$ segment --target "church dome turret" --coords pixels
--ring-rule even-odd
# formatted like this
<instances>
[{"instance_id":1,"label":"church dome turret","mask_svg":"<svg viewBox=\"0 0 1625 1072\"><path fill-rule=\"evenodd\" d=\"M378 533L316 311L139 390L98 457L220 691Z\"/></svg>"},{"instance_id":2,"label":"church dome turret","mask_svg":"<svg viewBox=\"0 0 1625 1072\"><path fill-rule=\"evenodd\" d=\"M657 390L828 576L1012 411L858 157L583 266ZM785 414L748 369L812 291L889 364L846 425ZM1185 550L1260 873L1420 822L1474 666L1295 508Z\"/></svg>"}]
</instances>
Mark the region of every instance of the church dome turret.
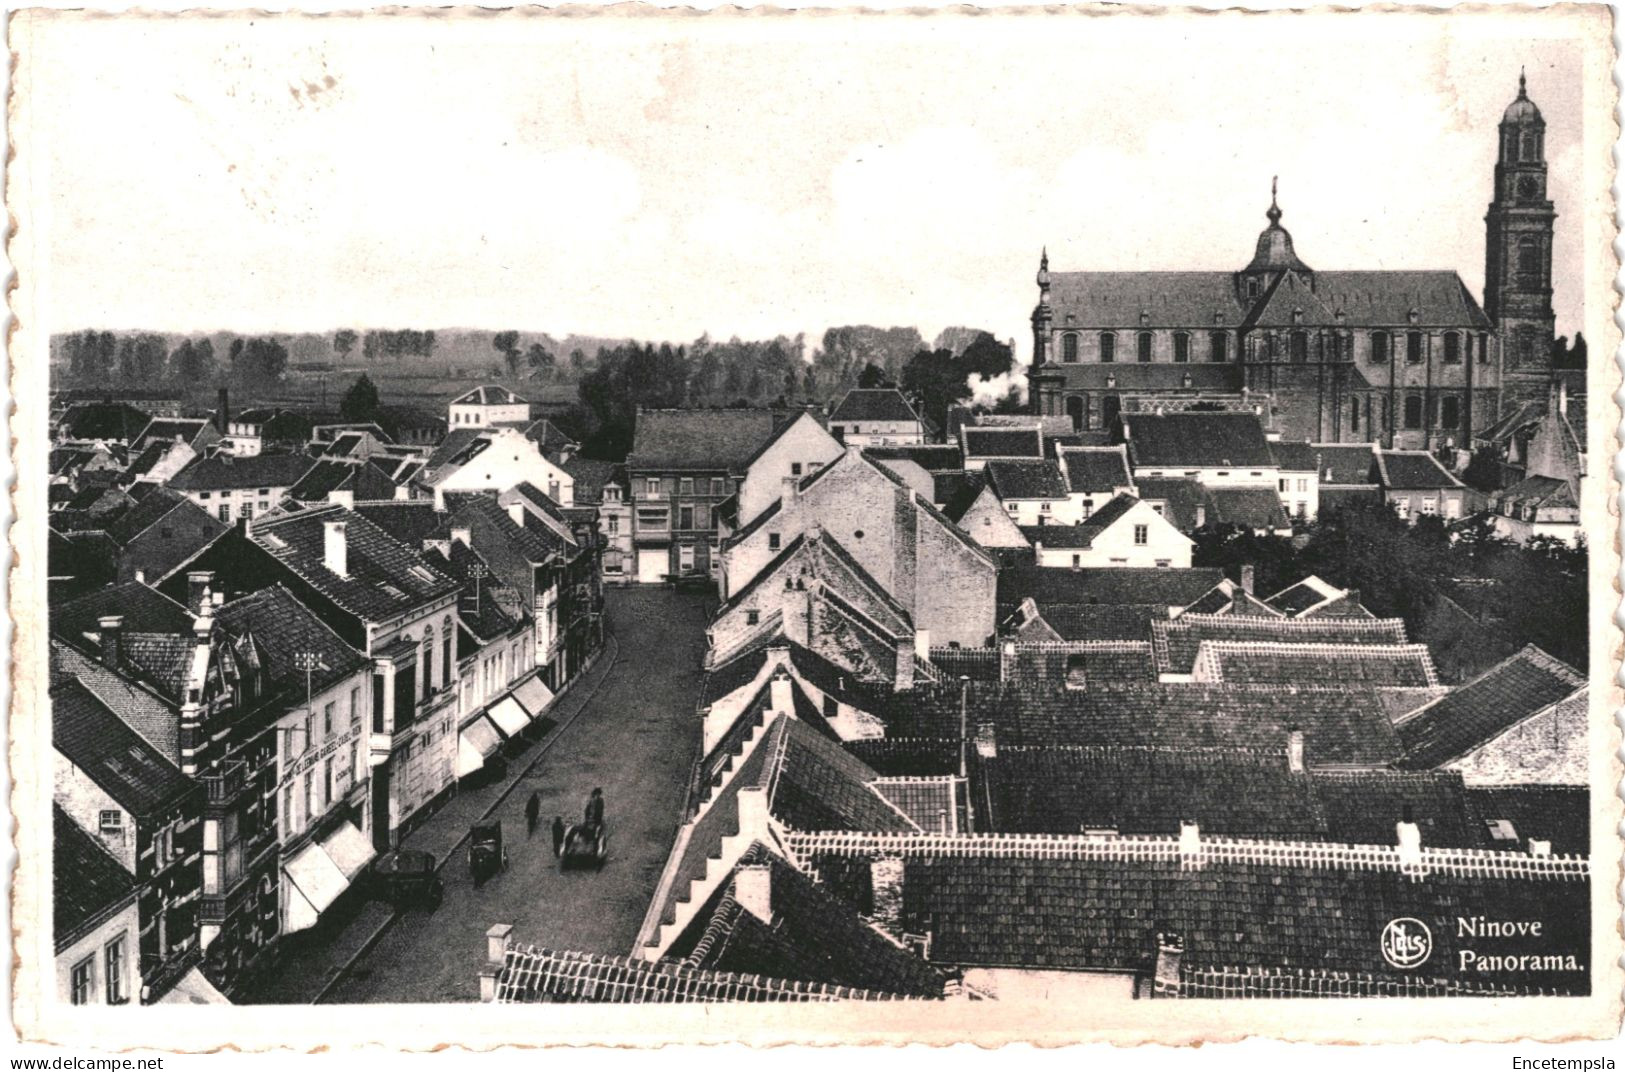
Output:
<instances>
[{"instance_id":1,"label":"church dome turret","mask_svg":"<svg viewBox=\"0 0 1625 1072\"><path fill-rule=\"evenodd\" d=\"M1532 124L1544 124L1543 118L1538 108L1527 94L1525 74L1520 70L1519 87L1517 96L1504 112L1502 125L1513 124L1521 125Z\"/></svg>"},{"instance_id":2,"label":"church dome turret","mask_svg":"<svg viewBox=\"0 0 1625 1072\"><path fill-rule=\"evenodd\" d=\"M1272 179L1272 202L1266 214L1270 224L1259 234L1254 258L1244 270L1245 273L1270 272L1285 270L1311 271L1296 255L1291 234L1279 224L1283 213L1278 204L1276 182Z\"/></svg>"}]
</instances>

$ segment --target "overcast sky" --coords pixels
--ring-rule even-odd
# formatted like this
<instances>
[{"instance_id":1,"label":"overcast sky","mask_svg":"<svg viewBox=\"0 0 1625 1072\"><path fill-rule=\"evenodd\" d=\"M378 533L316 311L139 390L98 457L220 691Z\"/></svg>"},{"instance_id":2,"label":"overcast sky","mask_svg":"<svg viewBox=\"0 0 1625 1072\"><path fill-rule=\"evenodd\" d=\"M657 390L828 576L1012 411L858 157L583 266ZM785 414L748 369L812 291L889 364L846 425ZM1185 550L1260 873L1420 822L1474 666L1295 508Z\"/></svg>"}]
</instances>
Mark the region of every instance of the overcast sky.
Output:
<instances>
[{"instance_id":1,"label":"overcast sky","mask_svg":"<svg viewBox=\"0 0 1625 1072\"><path fill-rule=\"evenodd\" d=\"M1084 17L615 19L115 20L41 25L12 44L31 52L39 81L22 118L41 140L21 166L55 199L27 239L44 259L40 317L55 331L82 327L325 331L339 325L509 328L674 339L821 330L832 324L917 325L928 338L948 323L988 327L1026 350L1038 252L1047 243L1054 269L1238 269L1250 257L1275 173L1299 256L1322 269L1455 268L1480 295L1497 123L1527 65L1531 95L1545 114L1557 222L1557 330L1571 335L1580 321L1578 194L1583 73L1573 25L1436 15L1364 18L1230 15L1187 18Z\"/></svg>"}]
</instances>

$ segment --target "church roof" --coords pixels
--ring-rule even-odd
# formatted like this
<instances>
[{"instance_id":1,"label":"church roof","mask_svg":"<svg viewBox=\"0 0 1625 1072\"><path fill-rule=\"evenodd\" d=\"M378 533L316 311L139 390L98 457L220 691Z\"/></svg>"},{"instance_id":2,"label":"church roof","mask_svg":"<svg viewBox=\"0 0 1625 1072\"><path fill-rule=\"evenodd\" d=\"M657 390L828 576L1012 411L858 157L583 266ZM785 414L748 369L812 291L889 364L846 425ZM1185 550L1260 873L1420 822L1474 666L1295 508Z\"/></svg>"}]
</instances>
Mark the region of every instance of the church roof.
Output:
<instances>
[{"instance_id":1,"label":"church roof","mask_svg":"<svg viewBox=\"0 0 1625 1072\"><path fill-rule=\"evenodd\" d=\"M1258 238L1254 257L1245 270L1249 272L1291 270L1304 272L1311 270L1296 255L1290 233L1279 224L1283 214L1275 199L1275 186L1272 181L1272 203L1266 214L1270 223Z\"/></svg>"},{"instance_id":2,"label":"church roof","mask_svg":"<svg viewBox=\"0 0 1625 1072\"><path fill-rule=\"evenodd\" d=\"M1518 95L1504 112L1502 124L1545 124L1537 106L1527 97L1526 80L1524 73L1520 72Z\"/></svg>"},{"instance_id":3,"label":"church roof","mask_svg":"<svg viewBox=\"0 0 1625 1072\"><path fill-rule=\"evenodd\" d=\"M1066 317L1073 316L1078 327L1099 328L1126 328L1142 326L1141 313L1147 314L1147 327L1206 325L1235 328L1248 312L1238 297L1231 272L1123 271L1118 272L1057 272L1052 274L1051 301L1057 324L1064 328L1074 326Z\"/></svg>"}]
</instances>

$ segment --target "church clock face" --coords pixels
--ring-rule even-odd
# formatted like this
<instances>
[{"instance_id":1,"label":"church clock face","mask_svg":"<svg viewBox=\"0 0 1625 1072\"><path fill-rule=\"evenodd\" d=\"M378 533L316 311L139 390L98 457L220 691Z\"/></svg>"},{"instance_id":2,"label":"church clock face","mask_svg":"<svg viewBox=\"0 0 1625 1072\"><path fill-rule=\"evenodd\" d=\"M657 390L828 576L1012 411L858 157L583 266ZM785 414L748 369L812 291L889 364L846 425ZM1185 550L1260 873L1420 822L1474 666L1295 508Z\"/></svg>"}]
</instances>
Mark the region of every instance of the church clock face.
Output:
<instances>
[{"instance_id":1,"label":"church clock face","mask_svg":"<svg viewBox=\"0 0 1625 1072\"><path fill-rule=\"evenodd\" d=\"M1517 190L1521 200L1535 200L1540 196L1539 183L1533 176L1525 176L1519 180Z\"/></svg>"}]
</instances>

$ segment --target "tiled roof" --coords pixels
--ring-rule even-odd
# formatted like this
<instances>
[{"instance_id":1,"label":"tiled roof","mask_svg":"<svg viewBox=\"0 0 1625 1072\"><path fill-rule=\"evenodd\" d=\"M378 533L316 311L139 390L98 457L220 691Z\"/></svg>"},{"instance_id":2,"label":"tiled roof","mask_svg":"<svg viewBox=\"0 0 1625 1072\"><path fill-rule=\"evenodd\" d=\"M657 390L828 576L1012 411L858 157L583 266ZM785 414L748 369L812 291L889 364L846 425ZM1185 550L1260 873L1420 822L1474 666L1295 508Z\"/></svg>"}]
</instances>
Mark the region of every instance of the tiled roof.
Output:
<instances>
[{"instance_id":1,"label":"tiled roof","mask_svg":"<svg viewBox=\"0 0 1625 1072\"><path fill-rule=\"evenodd\" d=\"M1027 429L999 427L966 426L961 432L964 453L968 457L993 458L1019 458L1042 459L1044 455L1041 432L1037 428Z\"/></svg>"},{"instance_id":2,"label":"tiled roof","mask_svg":"<svg viewBox=\"0 0 1625 1072\"><path fill-rule=\"evenodd\" d=\"M560 467L572 477L574 502L578 505L597 505L603 503L603 487L615 480L616 470L620 467L614 462L583 458L576 454Z\"/></svg>"},{"instance_id":3,"label":"tiled roof","mask_svg":"<svg viewBox=\"0 0 1625 1072\"><path fill-rule=\"evenodd\" d=\"M1185 614L1171 621L1153 623L1153 641L1160 671L1166 673L1190 673L1195 664L1199 647L1203 641L1282 644L1403 645L1407 642L1404 623L1398 619L1289 619L1226 615Z\"/></svg>"},{"instance_id":4,"label":"tiled roof","mask_svg":"<svg viewBox=\"0 0 1625 1072\"><path fill-rule=\"evenodd\" d=\"M508 950L497 979L496 1001L500 1003L574 1003L579 1002L633 1004L736 1001L771 1002L812 1002L895 999L894 995L827 985L699 969L679 963L530 948Z\"/></svg>"},{"instance_id":5,"label":"tiled roof","mask_svg":"<svg viewBox=\"0 0 1625 1072\"><path fill-rule=\"evenodd\" d=\"M1427 769L1441 766L1468 753L1549 706L1569 697L1587 685L1584 677L1569 666L1530 644L1502 663L1403 720L1397 730L1407 752L1402 765L1409 769Z\"/></svg>"},{"instance_id":6,"label":"tiled roof","mask_svg":"<svg viewBox=\"0 0 1625 1072\"><path fill-rule=\"evenodd\" d=\"M1407 818L1418 826L1422 845L1432 847L1461 848L1506 848L1510 846L1491 844L1470 803L1460 775L1448 772L1421 773L1386 771L1336 772L1316 771L1311 774L1314 792L1326 818L1328 839L1339 843L1385 845L1396 843L1396 825Z\"/></svg>"},{"instance_id":7,"label":"tiled roof","mask_svg":"<svg viewBox=\"0 0 1625 1072\"><path fill-rule=\"evenodd\" d=\"M1571 481L1550 477L1530 476L1507 488L1493 494L1491 498L1496 509L1506 503L1513 503L1520 507L1531 506L1564 509L1576 509L1579 505Z\"/></svg>"},{"instance_id":8,"label":"tiled roof","mask_svg":"<svg viewBox=\"0 0 1625 1072\"><path fill-rule=\"evenodd\" d=\"M1459 480L1448 472L1432 455L1425 451L1380 450L1375 454L1380 482L1384 488L1406 490L1444 488L1459 488L1464 486Z\"/></svg>"},{"instance_id":9,"label":"tiled roof","mask_svg":"<svg viewBox=\"0 0 1625 1072\"><path fill-rule=\"evenodd\" d=\"M1123 492L1076 525L1021 526L1021 532L1035 547L1039 545L1056 548L1090 548L1093 540L1113 526L1141 501Z\"/></svg>"},{"instance_id":10,"label":"tiled roof","mask_svg":"<svg viewBox=\"0 0 1625 1072\"><path fill-rule=\"evenodd\" d=\"M1240 324L1247 310L1239 299L1232 272L1136 271L1103 271L1095 272L1051 272L1051 303L1057 323L1064 323L1068 313L1090 328L1140 328L1142 314L1146 315L1145 327L1167 327L1215 324L1215 314L1222 315L1222 324L1233 329ZM1121 366L1125 368L1138 367L1132 363ZM1203 367L1193 364L1179 369Z\"/></svg>"},{"instance_id":11,"label":"tiled roof","mask_svg":"<svg viewBox=\"0 0 1625 1072\"><path fill-rule=\"evenodd\" d=\"M799 719L781 716L760 747L773 746L775 758L766 772L770 812L789 828L803 830L907 831L917 829L911 821L875 791L872 785L878 775L832 740Z\"/></svg>"},{"instance_id":12,"label":"tiled roof","mask_svg":"<svg viewBox=\"0 0 1625 1072\"><path fill-rule=\"evenodd\" d=\"M518 396L506 388L496 385L480 385L458 397L450 404L455 405L511 405L526 404L526 400Z\"/></svg>"},{"instance_id":13,"label":"tiled roof","mask_svg":"<svg viewBox=\"0 0 1625 1072\"><path fill-rule=\"evenodd\" d=\"M53 684L65 676L75 679L127 725L136 731L163 756L178 764L180 757L178 738L179 719L176 705L162 698L155 690L119 673L109 670L95 658L54 639L49 650Z\"/></svg>"},{"instance_id":14,"label":"tiled roof","mask_svg":"<svg viewBox=\"0 0 1625 1072\"><path fill-rule=\"evenodd\" d=\"M663 410L640 410L636 417L633 446L626 463L629 470L644 471L682 470L706 470L740 472L759 447L776 429L774 414L767 410L740 409L726 410Z\"/></svg>"},{"instance_id":15,"label":"tiled roof","mask_svg":"<svg viewBox=\"0 0 1625 1072\"><path fill-rule=\"evenodd\" d=\"M1071 569L1060 567L1027 566L1001 570L998 580L998 604L1005 613L1013 610L1024 598L1031 597L1045 610L1052 604L1159 604L1182 607L1194 602L1223 580L1223 570L1216 568L1122 568L1118 567Z\"/></svg>"},{"instance_id":16,"label":"tiled roof","mask_svg":"<svg viewBox=\"0 0 1625 1072\"><path fill-rule=\"evenodd\" d=\"M136 895L135 877L58 806L53 803L52 902L52 923L54 940L59 950L81 935L81 931L134 899Z\"/></svg>"},{"instance_id":17,"label":"tiled roof","mask_svg":"<svg viewBox=\"0 0 1625 1072\"><path fill-rule=\"evenodd\" d=\"M184 418L154 417L142 432L138 445L145 446L162 443L166 448L177 440L189 444L194 444L210 423L206 418Z\"/></svg>"},{"instance_id":18,"label":"tiled roof","mask_svg":"<svg viewBox=\"0 0 1625 1072\"><path fill-rule=\"evenodd\" d=\"M1206 508L1208 503L1207 488L1192 478L1164 478L1140 477L1134 481L1136 493L1143 500L1164 503L1163 514L1168 521L1182 531L1192 531L1207 524ZM1202 508L1202 515L1198 518L1198 507Z\"/></svg>"},{"instance_id":19,"label":"tiled roof","mask_svg":"<svg viewBox=\"0 0 1625 1072\"><path fill-rule=\"evenodd\" d=\"M305 671L297 664L300 654L315 654L317 662L308 682L313 695L369 666L369 661L337 636L317 615L302 604L282 584L276 584L223 604L214 613L223 632L237 639L251 635L266 660L265 672L268 680L279 685L306 685Z\"/></svg>"},{"instance_id":20,"label":"tiled roof","mask_svg":"<svg viewBox=\"0 0 1625 1072\"><path fill-rule=\"evenodd\" d=\"M1416 312L1418 324L1445 327L1472 327L1490 330L1493 326L1455 271L1447 270L1322 271L1314 273L1315 295L1326 309L1345 313L1344 323L1349 326L1409 326L1412 312Z\"/></svg>"},{"instance_id":21,"label":"tiled roof","mask_svg":"<svg viewBox=\"0 0 1625 1072\"><path fill-rule=\"evenodd\" d=\"M1200 468L1221 468L1272 467L1275 463L1259 417L1249 413L1189 411L1159 414L1137 413L1123 415L1129 451L1135 467Z\"/></svg>"},{"instance_id":22,"label":"tiled roof","mask_svg":"<svg viewBox=\"0 0 1625 1072\"><path fill-rule=\"evenodd\" d=\"M771 584L820 582L822 595L831 595L860 612L894 638L912 630L911 618L905 608L852 557L832 534L813 529L792 539L717 611L716 617L720 618L748 604L762 587Z\"/></svg>"},{"instance_id":23,"label":"tiled roof","mask_svg":"<svg viewBox=\"0 0 1625 1072\"><path fill-rule=\"evenodd\" d=\"M1376 687L1431 688L1439 684L1429 649L1422 644L1386 645L1206 641L1200 644L1194 668L1201 680L1242 684L1340 684Z\"/></svg>"},{"instance_id":24,"label":"tiled roof","mask_svg":"<svg viewBox=\"0 0 1625 1072\"><path fill-rule=\"evenodd\" d=\"M1500 827L1499 833L1515 835L1512 841L1502 841L1490 834L1492 847L1527 850L1529 839L1548 840L1554 854L1590 854L1590 789L1584 786L1510 785L1466 788L1466 793L1474 812L1488 832L1488 825L1503 819L1512 826L1511 832Z\"/></svg>"},{"instance_id":25,"label":"tiled roof","mask_svg":"<svg viewBox=\"0 0 1625 1072\"><path fill-rule=\"evenodd\" d=\"M324 501L330 492L338 490L351 490L356 500L372 500L390 498L393 494L395 484L375 467L359 463L323 460L315 463L288 491L291 496L302 501Z\"/></svg>"},{"instance_id":26,"label":"tiled roof","mask_svg":"<svg viewBox=\"0 0 1625 1072\"><path fill-rule=\"evenodd\" d=\"M453 428L434 450L424 464L423 481L430 485L437 483L447 475L490 447L493 435L492 430L483 428Z\"/></svg>"},{"instance_id":27,"label":"tiled roof","mask_svg":"<svg viewBox=\"0 0 1625 1072\"><path fill-rule=\"evenodd\" d=\"M1151 635L1151 622L1168 619L1168 606L1164 604L1054 604L1041 608L1041 620L1063 641L1072 642L1105 641L1146 641Z\"/></svg>"},{"instance_id":28,"label":"tiled roof","mask_svg":"<svg viewBox=\"0 0 1625 1072\"><path fill-rule=\"evenodd\" d=\"M83 644L85 633L99 633L101 617L121 616L125 633L191 633L194 618L185 608L144 583L131 581L93 592L63 604L51 607L49 614L51 632L76 644Z\"/></svg>"},{"instance_id":29,"label":"tiled roof","mask_svg":"<svg viewBox=\"0 0 1625 1072\"><path fill-rule=\"evenodd\" d=\"M1134 486L1129 472L1126 451L1122 445L1107 447L1062 447L1057 453L1071 493L1089 494L1111 492L1114 488Z\"/></svg>"},{"instance_id":30,"label":"tiled roof","mask_svg":"<svg viewBox=\"0 0 1625 1072\"><path fill-rule=\"evenodd\" d=\"M60 433L70 438L89 440L110 440L133 441L152 421L148 414L124 402L88 402L73 405L59 418L58 427Z\"/></svg>"},{"instance_id":31,"label":"tiled roof","mask_svg":"<svg viewBox=\"0 0 1625 1072\"><path fill-rule=\"evenodd\" d=\"M959 686L922 688L890 695L875 713L885 723L888 737L957 738L962 724L993 726L998 745L1095 745L1243 749L1284 752L1291 728L1303 730L1310 765L1338 767L1376 767L1390 764L1403 754L1398 738L1376 690L1355 688L1120 683L1104 682L1081 689L1026 690L970 683L967 710L962 714Z\"/></svg>"},{"instance_id":32,"label":"tiled roof","mask_svg":"<svg viewBox=\"0 0 1625 1072\"><path fill-rule=\"evenodd\" d=\"M850 389L830 415L830 421L867 421L916 422L920 419L903 395L894 388Z\"/></svg>"},{"instance_id":33,"label":"tiled roof","mask_svg":"<svg viewBox=\"0 0 1625 1072\"><path fill-rule=\"evenodd\" d=\"M964 827L964 819L960 808L958 789L961 783L959 779L949 776L924 777L918 776L884 777L873 783L877 792L918 826L922 830L948 834Z\"/></svg>"},{"instance_id":34,"label":"tiled roof","mask_svg":"<svg viewBox=\"0 0 1625 1072\"><path fill-rule=\"evenodd\" d=\"M1065 500L1069 494L1067 479L1058 463L1047 460L997 460L988 462L985 468L987 479L1001 500L1025 499Z\"/></svg>"},{"instance_id":35,"label":"tiled roof","mask_svg":"<svg viewBox=\"0 0 1625 1072\"><path fill-rule=\"evenodd\" d=\"M910 461L931 473L949 473L963 469L963 452L956 441L948 444L925 444L863 447L864 456L876 461Z\"/></svg>"},{"instance_id":36,"label":"tiled roof","mask_svg":"<svg viewBox=\"0 0 1625 1072\"><path fill-rule=\"evenodd\" d=\"M1195 822L1204 833L1219 835L1312 838L1322 836L1328 822L1313 793L1308 775L1289 770L1286 753L1114 746L1052 747L1000 747L995 757L976 759L973 801L979 831L1070 834L1099 830L1128 834L1176 834L1182 823Z\"/></svg>"},{"instance_id":37,"label":"tiled roof","mask_svg":"<svg viewBox=\"0 0 1625 1072\"><path fill-rule=\"evenodd\" d=\"M1206 516L1208 524L1230 524L1248 528L1280 530L1288 528L1290 523L1284 508L1273 488L1238 488L1210 487L1205 489Z\"/></svg>"},{"instance_id":38,"label":"tiled roof","mask_svg":"<svg viewBox=\"0 0 1625 1072\"><path fill-rule=\"evenodd\" d=\"M771 922L765 922L743 906L726 886L711 911L699 914L687 933L674 942L667 956L693 968L925 998L942 998L947 980L945 974L866 922L848 901L830 892L757 842L741 858L740 868L766 869Z\"/></svg>"},{"instance_id":39,"label":"tiled roof","mask_svg":"<svg viewBox=\"0 0 1625 1072\"><path fill-rule=\"evenodd\" d=\"M1316 472L1318 467L1316 458L1317 452L1313 445L1307 442L1274 441L1268 444L1272 457L1283 472Z\"/></svg>"},{"instance_id":40,"label":"tiled roof","mask_svg":"<svg viewBox=\"0 0 1625 1072\"><path fill-rule=\"evenodd\" d=\"M1333 598L1345 594L1343 590L1335 587L1315 576L1311 576L1276 593L1264 601L1268 606L1290 616L1297 616Z\"/></svg>"},{"instance_id":41,"label":"tiled roof","mask_svg":"<svg viewBox=\"0 0 1625 1072\"><path fill-rule=\"evenodd\" d=\"M1311 445L1320 460L1320 480L1323 487L1328 484L1337 485L1375 485L1378 480L1376 469L1376 447L1371 444L1334 444L1319 443Z\"/></svg>"},{"instance_id":42,"label":"tiled roof","mask_svg":"<svg viewBox=\"0 0 1625 1072\"><path fill-rule=\"evenodd\" d=\"M1089 685L1111 682L1138 682L1153 683L1158 680L1150 642L1144 641L1103 641L1060 643L1017 644L1004 679L1020 688L1048 689L1065 686L1074 671Z\"/></svg>"},{"instance_id":43,"label":"tiled roof","mask_svg":"<svg viewBox=\"0 0 1625 1072\"><path fill-rule=\"evenodd\" d=\"M122 807L138 817L147 817L194 791L194 785L175 766L76 680L55 685L50 692L52 739L54 747Z\"/></svg>"},{"instance_id":44,"label":"tiled roof","mask_svg":"<svg viewBox=\"0 0 1625 1072\"><path fill-rule=\"evenodd\" d=\"M889 735L884 737L859 739L845 742L844 747L879 775L886 778L905 777L938 777L958 774L962 756L967 750L960 739L945 737L901 737Z\"/></svg>"},{"instance_id":45,"label":"tiled roof","mask_svg":"<svg viewBox=\"0 0 1625 1072\"><path fill-rule=\"evenodd\" d=\"M356 501L354 512L374 524L394 539L410 547L420 547L423 540L445 538L449 514L443 510L437 510L432 500L425 499L407 500Z\"/></svg>"},{"instance_id":46,"label":"tiled roof","mask_svg":"<svg viewBox=\"0 0 1625 1072\"><path fill-rule=\"evenodd\" d=\"M329 505L256 522L250 533L254 542L340 608L364 620L381 620L430 603L458 591L458 583L431 567L415 549L394 539L371 521L356 512ZM325 522L346 522L347 576L341 578L325 566Z\"/></svg>"},{"instance_id":47,"label":"tiled roof","mask_svg":"<svg viewBox=\"0 0 1625 1072\"><path fill-rule=\"evenodd\" d=\"M1524 971L1496 977L1507 988L1581 991L1588 985L1590 890L1582 860L1539 861L1523 854L1424 853L1430 872L1419 879L1400 872L1397 853L1310 844L1203 841L1192 860L1181 859L1177 839L1020 838L1014 835L897 838L791 836L791 845L840 894L864 907L869 860L881 854L903 857L903 926L910 933L929 934L933 963L966 966L1149 972L1155 962L1159 934L1177 934L1183 941L1182 967L1358 973L1386 978L1406 976L1385 964L1377 938L1392 919L1415 918L1429 926L1434 942L1432 965L1457 965L1457 951L1474 947L1474 939L1458 936L1457 917L1546 920L1542 936L1498 941L1496 953L1573 955L1581 971Z\"/></svg>"},{"instance_id":48,"label":"tiled roof","mask_svg":"<svg viewBox=\"0 0 1625 1072\"><path fill-rule=\"evenodd\" d=\"M293 486L316 464L316 460L304 455L266 453L245 457L238 457L223 453L199 459L176 475L169 483L170 488L186 491L223 490L262 487L281 489Z\"/></svg>"},{"instance_id":49,"label":"tiled roof","mask_svg":"<svg viewBox=\"0 0 1625 1072\"><path fill-rule=\"evenodd\" d=\"M539 446L545 455L567 447L577 447L576 441L567 435L550 420L543 417L524 428L524 435Z\"/></svg>"}]
</instances>

